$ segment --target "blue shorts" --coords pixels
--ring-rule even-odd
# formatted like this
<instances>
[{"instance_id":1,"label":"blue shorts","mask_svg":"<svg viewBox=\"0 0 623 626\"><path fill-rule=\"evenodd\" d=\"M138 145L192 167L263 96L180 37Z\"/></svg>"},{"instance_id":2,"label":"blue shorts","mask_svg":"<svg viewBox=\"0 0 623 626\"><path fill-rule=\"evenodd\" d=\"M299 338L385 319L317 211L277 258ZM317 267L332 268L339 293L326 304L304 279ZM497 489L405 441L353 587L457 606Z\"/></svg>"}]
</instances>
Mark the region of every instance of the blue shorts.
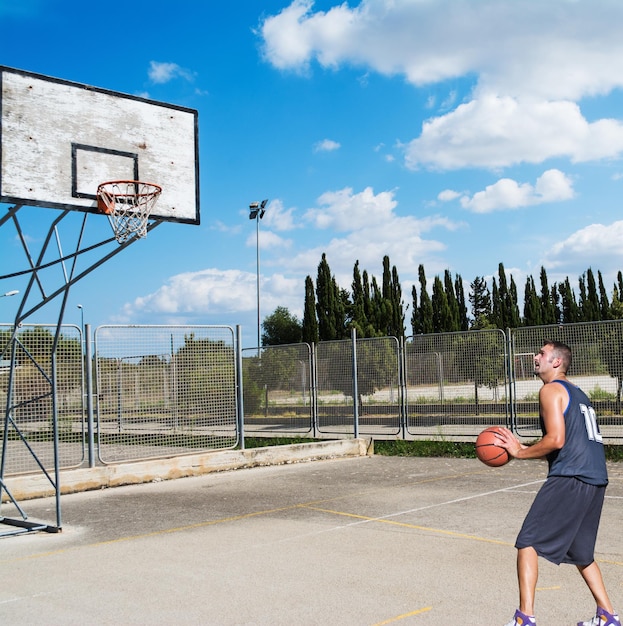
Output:
<instances>
[{"instance_id":1,"label":"blue shorts","mask_svg":"<svg viewBox=\"0 0 623 626\"><path fill-rule=\"evenodd\" d=\"M554 476L548 478L538 493L525 519L515 544L515 548L533 547L538 555L556 564L567 563L583 566L591 564L594 560L594 550L605 494L606 487L593 485L583 482L576 478Z\"/></svg>"}]
</instances>

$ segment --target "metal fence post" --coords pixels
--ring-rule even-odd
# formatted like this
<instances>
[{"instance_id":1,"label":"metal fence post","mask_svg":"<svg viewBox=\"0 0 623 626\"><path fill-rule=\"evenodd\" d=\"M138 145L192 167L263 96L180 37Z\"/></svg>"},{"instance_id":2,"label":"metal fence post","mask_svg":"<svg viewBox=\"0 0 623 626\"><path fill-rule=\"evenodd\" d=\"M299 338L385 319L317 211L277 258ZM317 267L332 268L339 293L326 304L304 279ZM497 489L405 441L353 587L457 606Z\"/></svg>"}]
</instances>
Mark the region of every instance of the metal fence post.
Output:
<instances>
[{"instance_id":1,"label":"metal fence post","mask_svg":"<svg viewBox=\"0 0 623 626\"><path fill-rule=\"evenodd\" d=\"M310 393L312 429L312 435L315 439L318 435L318 406L317 383L317 357L316 346L315 342L310 344L311 352L310 379L311 393Z\"/></svg>"},{"instance_id":2,"label":"metal fence post","mask_svg":"<svg viewBox=\"0 0 623 626\"><path fill-rule=\"evenodd\" d=\"M353 399L354 433L355 438L359 438L359 423L358 400L358 380L357 357L357 336L356 329L352 328L351 332L352 350L352 377Z\"/></svg>"},{"instance_id":3,"label":"metal fence post","mask_svg":"<svg viewBox=\"0 0 623 626\"><path fill-rule=\"evenodd\" d=\"M243 377L242 354L242 329L241 325L236 325L236 360L236 375L237 397L237 424L240 449L245 450L244 431L244 415L243 392Z\"/></svg>"},{"instance_id":4,"label":"metal fence post","mask_svg":"<svg viewBox=\"0 0 623 626\"><path fill-rule=\"evenodd\" d=\"M89 468L95 467L94 438L94 414L93 391L93 359L91 338L90 333L91 325L87 323L84 327L85 354L86 386L87 429L88 458Z\"/></svg>"}]
</instances>

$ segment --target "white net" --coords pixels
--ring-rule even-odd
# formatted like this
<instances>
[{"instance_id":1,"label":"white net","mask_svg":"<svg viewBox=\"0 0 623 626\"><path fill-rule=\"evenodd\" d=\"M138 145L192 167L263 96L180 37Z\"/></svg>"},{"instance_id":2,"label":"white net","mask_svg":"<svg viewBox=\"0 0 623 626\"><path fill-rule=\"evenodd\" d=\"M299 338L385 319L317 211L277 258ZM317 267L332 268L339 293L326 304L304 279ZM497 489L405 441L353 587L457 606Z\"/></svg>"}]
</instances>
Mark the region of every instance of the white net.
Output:
<instances>
[{"instance_id":1,"label":"white net","mask_svg":"<svg viewBox=\"0 0 623 626\"><path fill-rule=\"evenodd\" d=\"M159 185L138 181L110 181L99 185L97 193L99 211L109 216L117 242L122 243L134 236L141 238L146 237L148 220L162 190Z\"/></svg>"}]
</instances>

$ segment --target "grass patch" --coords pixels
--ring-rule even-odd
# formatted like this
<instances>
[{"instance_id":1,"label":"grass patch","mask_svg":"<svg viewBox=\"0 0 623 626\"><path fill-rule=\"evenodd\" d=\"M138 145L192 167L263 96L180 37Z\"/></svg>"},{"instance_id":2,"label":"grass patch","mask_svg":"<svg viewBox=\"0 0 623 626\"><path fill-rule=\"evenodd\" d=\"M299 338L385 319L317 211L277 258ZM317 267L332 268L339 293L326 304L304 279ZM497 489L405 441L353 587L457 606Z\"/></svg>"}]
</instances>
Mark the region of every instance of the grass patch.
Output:
<instances>
[{"instance_id":1,"label":"grass patch","mask_svg":"<svg viewBox=\"0 0 623 626\"><path fill-rule=\"evenodd\" d=\"M375 440L374 445L375 454L387 456L433 457L468 458L476 458L474 443L470 442L459 442L440 440L418 440L414 441L398 440Z\"/></svg>"},{"instance_id":2,"label":"grass patch","mask_svg":"<svg viewBox=\"0 0 623 626\"><path fill-rule=\"evenodd\" d=\"M414 441L396 440L379 440L374 442L374 448L375 454L387 456L436 457L465 458L476 458L474 442L459 442L440 440L418 440ZM623 445L604 445L607 461L623 462Z\"/></svg>"},{"instance_id":3,"label":"grass patch","mask_svg":"<svg viewBox=\"0 0 623 626\"><path fill-rule=\"evenodd\" d=\"M318 442L322 440L300 437L275 437L271 438L257 437L256 438L250 437L245 437L245 448L248 449L262 447L276 446Z\"/></svg>"},{"instance_id":4,"label":"grass patch","mask_svg":"<svg viewBox=\"0 0 623 626\"><path fill-rule=\"evenodd\" d=\"M420 457L459 458L476 458L474 442L462 442L442 440L374 440L374 454L385 456ZM286 438L282 437L266 438L245 438L245 448L252 448L317 442L328 440L299 437ZM605 445L605 453L607 461L623 462L623 445Z\"/></svg>"}]
</instances>

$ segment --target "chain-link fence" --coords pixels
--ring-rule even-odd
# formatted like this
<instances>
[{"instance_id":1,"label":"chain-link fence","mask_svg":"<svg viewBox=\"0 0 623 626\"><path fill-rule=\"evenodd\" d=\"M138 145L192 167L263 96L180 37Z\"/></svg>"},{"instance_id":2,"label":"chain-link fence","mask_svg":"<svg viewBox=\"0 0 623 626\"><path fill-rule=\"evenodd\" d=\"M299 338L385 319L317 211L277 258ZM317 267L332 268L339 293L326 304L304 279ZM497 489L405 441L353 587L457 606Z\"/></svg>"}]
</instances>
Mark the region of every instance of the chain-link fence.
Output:
<instances>
[{"instance_id":1,"label":"chain-link fence","mask_svg":"<svg viewBox=\"0 0 623 626\"><path fill-rule=\"evenodd\" d=\"M97 400L97 435L100 460L105 463L177 455L204 450L234 447L238 442L236 382L236 365L233 330L229 327L185 326L100 326L95 333Z\"/></svg>"},{"instance_id":2,"label":"chain-link fence","mask_svg":"<svg viewBox=\"0 0 623 626\"><path fill-rule=\"evenodd\" d=\"M571 381L581 387L589 397L596 411L604 438L623 437L623 424L621 400L621 386L623 378L623 320L607 322L546 326L516 329L510 332L513 358L513 421L518 432L527 437L535 437L540 435L538 424L538 394L542 383L532 375L532 360L546 339L563 342L571 348L573 356L568 376Z\"/></svg>"},{"instance_id":3,"label":"chain-link fence","mask_svg":"<svg viewBox=\"0 0 623 626\"><path fill-rule=\"evenodd\" d=\"M509 380L507 368L508 361L505 334L498 330L475 331L413 336L405 344L405 378L407 421L407 431L414 435L430 434L434 432L438 435L476 435L484 424L507 424L509 420Z\"/></svg>"},{"instance_id":4,"label":"chain-link fence","mask_svg":"<svg viewBox=\"0 0 623 626\"><path fill-rule=\"evenodd\" d=\"M2 475L21 474L54 467L54 410L57 416L58 462L60 469L84 464L86 443L93 443L100 462L107 463L180 455L200 451L236 447L242 432L249 435L329 437L358 435L378 437L472 438L486 425L507 424L527 439L538 436L538 394L542 383L533 375L533 360L545 337L569 343L575 356L568 377L586 391L595 406L605 441L623 440L621 385L623 378L623 321L618 321L516 329L511 331L487 330L411 337L403 344L390 337L268 347L240 352L232 328L208 326L102 326L95 330L95 355L85 364L85 345L78 326L60 327L24 324L13 337L12 325L0 325L0 400L8 410L2 425ZM95 431L88 430L86 398L93 398ZM85 388L85 365L94 367L93 389ZM244 415L240 414L237 395L242 378Z\"/></svg>"},{"instance_id":5,"label":"chain-link fence","mask_svg":"<svg viewBox=\"0 0 623 626\"><path fill-rule=\"evenodd\" d=\"M312 360L311 349L308 344L263 347L259 356L256 349L244 350L242 363L243 371L244 390L245 432L250 435L260 435L266 432L279 432L302 436L310 434L313 429L314 404Z\"/></svg>"},{"instance_id":6,"label":"chain-link fence","mask_svg":"<svg viewBox=\"0 0 623 626\"><path fill-rule=\"evenodd\" d=\"M56 327L43 325L22 325L14 335L12 325L0 325L0 401L6 410L2 428L4 475L37 472L40 464L49 471L55 468L55 447L53 421L54 408L53 403L56 398L58 443L58 466L64 468L79 466L84 458L85 422L84 399L83 344L80 329L72 325L63 326L56 339ZM11 398L7 398L11 384ZM54 375L56 391L54 399ZM11 370L11 359L15 364Z\"/></svg>"}]
</instances>

